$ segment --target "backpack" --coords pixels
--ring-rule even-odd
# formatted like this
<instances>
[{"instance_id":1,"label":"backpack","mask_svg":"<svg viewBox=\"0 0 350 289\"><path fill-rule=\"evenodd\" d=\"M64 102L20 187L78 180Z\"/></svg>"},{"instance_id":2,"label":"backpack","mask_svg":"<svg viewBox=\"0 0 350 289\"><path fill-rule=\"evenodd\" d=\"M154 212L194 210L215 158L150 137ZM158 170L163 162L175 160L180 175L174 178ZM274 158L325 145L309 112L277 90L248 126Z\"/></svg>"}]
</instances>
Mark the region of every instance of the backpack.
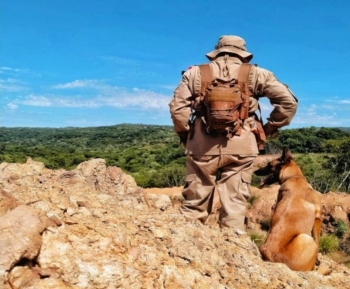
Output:
<instances>
[{"instance_id":1,"label":"backpack","mask_svg":"<svg viewBox=\"0 0 350 289\"><path fill-rule=\"evenodd\" d=\"M201 116L206 126L207 133L212 134L218 133L222 134L226 134L227 138L231 138L235 135L240 135L244 120L248 117L250 91L248 85L248 79L251 66L250 64L245 63L241 65L237 79L233 79L226 81L219 79L215 79L212 75L209 64L199 65L201 76L201 89L196 97L200 97Z\"/></svg>"}]
</instances>

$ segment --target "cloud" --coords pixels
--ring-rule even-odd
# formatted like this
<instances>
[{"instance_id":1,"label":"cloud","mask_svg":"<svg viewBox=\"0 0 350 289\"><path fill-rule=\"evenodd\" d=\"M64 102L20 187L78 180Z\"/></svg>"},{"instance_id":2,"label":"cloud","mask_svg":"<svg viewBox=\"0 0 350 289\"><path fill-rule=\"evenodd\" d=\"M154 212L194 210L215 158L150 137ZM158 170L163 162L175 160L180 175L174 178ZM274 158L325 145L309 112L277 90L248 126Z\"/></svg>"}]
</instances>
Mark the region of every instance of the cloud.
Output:
<instances>
[{"instance_id":1,"label":"cloud","mask_svg":"<svg viewBox=\"0 0 350 289\"><path fill-rule=\"evenodd\" d=\"M18 105L12 103L8 103L7 106L8 109L12 110L16 110L18 107Z\"/></svg>"},{"instance_id":2,"label":"cloud","mask_svg":"<svg viewBox=\"0 0 350 289\"><path fill-rule=\"evenodd\" d=\"M48 97L44 96L29 95L22 100L16 100L16 103L19 104L30 106L46 107L53 106L53 102Z\"/></svg>"},{"instance_id":3,"label":"cloud","mask_svg":"<svg viewBox=\"0 0 350 289\"><path fill-rule=\"evenodd\" d=\"M304 99L299 99L299 106L297 112L295 116L292 120L290 126L285 128L300 127L305 127L314 126L318 127L323 126L327 127L348 126L349 121L348 112L348 105L350 101L345 99L341 100L337 99L333 99L330 102L329 99L323 100L320 99L318 103L310 103L304 104ZM266 122L266 119L270 114L273 109L269 102L267 98L261 98L259 102L262 112L264 122Z\"/></svg>"},{"instance_id":4,"label":"cloud","mask_svg":"<svg viewBox=\"0 0 350 289\"><path fill-rule=\"evenodd\" d=\"M157 110L168 109L168 104L170 100L170 96L148 90L136 88L128 89L122 87L114 86L107 84L102 80L90 79L92 80L77 80L67 83L54 85L52 88L58 90L90 89L94 92L94 96L90 97L78 95L68 96L70 97L53 95L48 96L30 95L22 103L26 105L58 106L59 107L87 107L92 108L105 106L109 107L124 108L155 109Z\"/></svg>"},{"instance_id":5,"label":"cloud","mask_svg":"<svg viewBox=\"0 0 350 289\"><path fill-rule=\"evenodd\" d=\"M32 72L27 69L14 68L10 67L3 66L1 67L0 68L0 77L1 75L0 84L0 91L3 93L13 93L26 91L30 91L31 89L30 85L28 84L31 82L31 78L34 76L35 77L39 77L40 75Z\"/></svg>"},{"instance_id":6,"label":"cloud","mask_svg":"<svg viewBox=\"0 0 350 289\"><path fill-rule=\"evenodd\" d=\"M338 108L334 105L326 105L321 103L319 104L312 104L306 107L300 107L297 112L295 118L293 119L291 124L294 126L295 125L307 127L310 126L323 126L327 127L346 126L349 121L346 111L339 109L339 102L338 104Z\"/></svg>"},{"instance_id":7,"label":"cloud","mask_svg":"<svg viewBox=\"0 0 350 289\"><path fill-rule=\"evenodd\" d=\"M118 91L118 95L115 95L107 97L100 97L99 99L104 103L109 106L123 108L129 107L133 107L143 109L168 109L168 104L170 100L170 96L165 95L141 89L135 88L131 91L121 90Z\"/></svg>"},{"instance_id":8,"label":"cloud","mask_svg":"<svg viewBox=\"0 0 350 289\"><path fill-rule=\"evenodd\" d=\"M172 91L176 89L176 86L174 85L159 85L160 88L163 88L168 90L172 90Z\"/></svg>"},{"instance_id":9,"label":"cloud","mask_svg":"<svg viewBox=\"0 0 350 289\"><path fill-rule=\"evenodd\" d=\"M9 73L16 73L16 74L28 72L27 71L26 69L22 69L7 67L3 66L1 67L0 68L0 74Z\"/></svg>"},{"instance_id":10,"label":"cloud","mask_svg":"<svg viewBox=\"0 0 350 289\"><path fill-rule=\"evenodd\" d=\"M138 66L144 63L144 62L133 59L129 59L120 57L112 56L102 56L101 58L102 60L106 60L120 65L133 66Z\"/></svg>"},{"instance_id":11,"label":"cloud","mask_svg":"<svg viewBox=\"0 0 350 289\"><path fill-rule=\"evenodd\" d=\"M36 95L32 94L27 96L24 98L13 101L16 104L20 104L29 106L48 107L85 108L111 107L120 108L136 108L142 110L146 109L161 110L167 110L170 99L170 96L161 94L154 92L141 89L135 88L130 91L125 89L117 88L111 89L112 94L101 94L91 97L86 97L79 95L68 96L52 95Z\"/></svg>"},{"instance_id":12,"label":"cloud","mask_svg":"<svg viewBox=\"0 0 350 289\"><path fill-rule=\"evenodd\" d=\"M16 92L23 91L28 89L25 85L24 87L24 82L18 80L13 78L9 78L5 79L0 79L0 91L5 92Z\"/></svg>"},{"instance_id":13,"label":"cloud","mask_svg":"<svg viewBox=\"0 0 350 289\"><path fill-rule=\"evenodd\" d=\"M1 66L0 69L0 75L5 75L13 77L23 76L30 77L39 77L42 75L38 73L25 68L15 68L11 67Z\"/></svg>"},{"instance_id":14,"label":"cloud","mask_svg":"<svg viewBox=\"0 0 350 289\"><path fill-rule=\"evenodd\" d=\"M58 84L51 87L54 89L68 89L85 88L93 88L98 89L102 86L98 85L102 82L101 81L95 80L74 80L76 81L66 83L64 84Z\"/></svg>"},{"instance_id":15,"label":"cloud","mask_svg":"<svg viewBox=\"0 0 350 289\"><path fill-rule=\"evenodd\" d=\"M335 115L323 114L311 114L297 113L296 117L292 120L292 125L295 126L295 125L304 127L315 126L326 126L324 127L344 126L347 122L345 118L336 117Z\"/></svg>"}]
</instances>

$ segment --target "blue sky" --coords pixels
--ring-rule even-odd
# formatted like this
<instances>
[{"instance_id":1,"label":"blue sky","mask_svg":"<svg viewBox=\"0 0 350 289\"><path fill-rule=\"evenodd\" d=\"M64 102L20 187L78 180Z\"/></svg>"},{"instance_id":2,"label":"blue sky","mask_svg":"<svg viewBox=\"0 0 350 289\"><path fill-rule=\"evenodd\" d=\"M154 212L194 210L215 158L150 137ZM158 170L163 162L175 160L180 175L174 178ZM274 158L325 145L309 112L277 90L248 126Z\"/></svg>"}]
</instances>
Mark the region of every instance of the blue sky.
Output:
<instances>
[{"instance_id":1,"label":"blue sky","mask_svg":"<svg viewBox=\"0 0 350 289\"><path fill-rule=\"evenodd\" d=\"M242 36L246 41L248 50L254 54L252 62L273 72L281 82L288 84L299 100L299 109L289 128L317 126L350 126L350 16L350 0L326 1L297 0L293 1L225 1L209 1L111 0L30 0L2 0L0 4L0 126L13 127L83 127L134 123L171 125L168 104L181 77L181 71L192 65L206 62L205 54L212 51L220 36L229 34ZM268 117L271 107L265 99L262 103L264 118Z\"/></svg>"}]
</instances>

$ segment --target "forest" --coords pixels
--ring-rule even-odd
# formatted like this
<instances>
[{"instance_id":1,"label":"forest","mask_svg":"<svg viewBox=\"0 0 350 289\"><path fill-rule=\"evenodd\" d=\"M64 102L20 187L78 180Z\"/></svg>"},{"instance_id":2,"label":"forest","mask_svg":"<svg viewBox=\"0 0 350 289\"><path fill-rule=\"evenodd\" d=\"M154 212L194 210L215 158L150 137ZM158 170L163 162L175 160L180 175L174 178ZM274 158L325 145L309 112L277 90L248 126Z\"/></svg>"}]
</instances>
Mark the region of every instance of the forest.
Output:
<instances>
[{"instance_id":1,"label":"forest","mask_svg":"<svg viewBox=\"0 0 350 289\"><path fill-rule=\"evenodd\" d=\"M23 163L30 157L35 160L44 163L47 168L54 169L63 168L67 170L75 168L79 163L94 158L104 158L108 166L119 166L124 172L133 176L140 187L167 187L183 185L185 170L185 159L184 150L171 126L164 126L137 124L121 124L112 126L78 128L74 127L58 128L12 128L0 127L0 162L17 163ZM308 127L310 128L287 129L281 130L279 138L268 141L265 145L266 154L279 153L284 146L289 147L308 180L314 188L324 193L332 190L350 193L350 128L324 128ZM253 177L253 184L259 182Z\"/></svg>"}]
</instances>

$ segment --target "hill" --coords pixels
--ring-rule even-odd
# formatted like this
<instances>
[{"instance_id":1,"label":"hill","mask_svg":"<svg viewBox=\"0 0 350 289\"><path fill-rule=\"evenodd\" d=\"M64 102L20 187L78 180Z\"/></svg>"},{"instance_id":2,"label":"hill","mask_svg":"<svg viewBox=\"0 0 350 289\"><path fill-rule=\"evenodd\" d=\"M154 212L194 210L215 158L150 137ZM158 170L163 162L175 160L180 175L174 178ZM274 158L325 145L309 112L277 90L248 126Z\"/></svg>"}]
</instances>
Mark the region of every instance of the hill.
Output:
<instances>
[{"instance_id":1,"label":"hill","mask_svg":"<svg viewBox=\"0 0 350 289\"><path fill-rule=\"evenodd\" d=\"M229 229L220 229L215 223L215 214L211 224L203 225L196 221L187 222L177 210L180 199L180 189L174 188L168 196L153 189L144 190L136 185L134 179L117 167L107 166L103 159L95 159L79 164L75 169L68 171L63 169L53 170L47 168L41 163L28 159L25 164L0 163L0 221L1 241L0 281L4 289L17 288L204 288L320 288L350 288L350 269L333 261L326 256L319 254L320 262L316 272L293 272L283 264L263 262L256 245L246 233ZM269 214L278 187L274 186L263 190L253 189L261 198L248 210L249 227L259 226L259 211ZM327 219L350 213L349 194L334 194L332 200L327 202Z\"/></svg>"},{"instance_id":2,"label":"hill","mask_svg":"<svg viewBox=\"0 0 350 289\"><path fill-rule=\"evenodd\" d=\"M79 164L92 158L104 158L108 166L116 166L134 177L138 185L144 187L166 187L182 185L185 171L185 159L184 150L171 126L165 126L134 124L123 124L113 126L76 128L72 127L64 128L8 128L0 127L0 162L19 163L24 163L28 157L45 164L48 169L73 169ZM350 143L350 134L343 129L333 128L311 128L290 129L282 130L279 139L275 139L268 142L265 147L268 153L276 153L284 146L288 146L293 153L309 154L315 154L340 152L338 147L340 143ZM343 173L346 173L346 162L340 160L338 170L334 169L334 164L339 161L320 156L310 161L310 157L300 160L305 163L305 173L311 180L317 173L318 179L328 180L333 179L336 187L344 178ZM329 190L328 185L318 185L314 182L315 187L322 192ZM346 181L342 189L346 191ZM340 153L346 159L348 155ZM342 150L348 151L347 145ZM322 172L322 177L318 176Z\"/></svg>"}]
</instances>

